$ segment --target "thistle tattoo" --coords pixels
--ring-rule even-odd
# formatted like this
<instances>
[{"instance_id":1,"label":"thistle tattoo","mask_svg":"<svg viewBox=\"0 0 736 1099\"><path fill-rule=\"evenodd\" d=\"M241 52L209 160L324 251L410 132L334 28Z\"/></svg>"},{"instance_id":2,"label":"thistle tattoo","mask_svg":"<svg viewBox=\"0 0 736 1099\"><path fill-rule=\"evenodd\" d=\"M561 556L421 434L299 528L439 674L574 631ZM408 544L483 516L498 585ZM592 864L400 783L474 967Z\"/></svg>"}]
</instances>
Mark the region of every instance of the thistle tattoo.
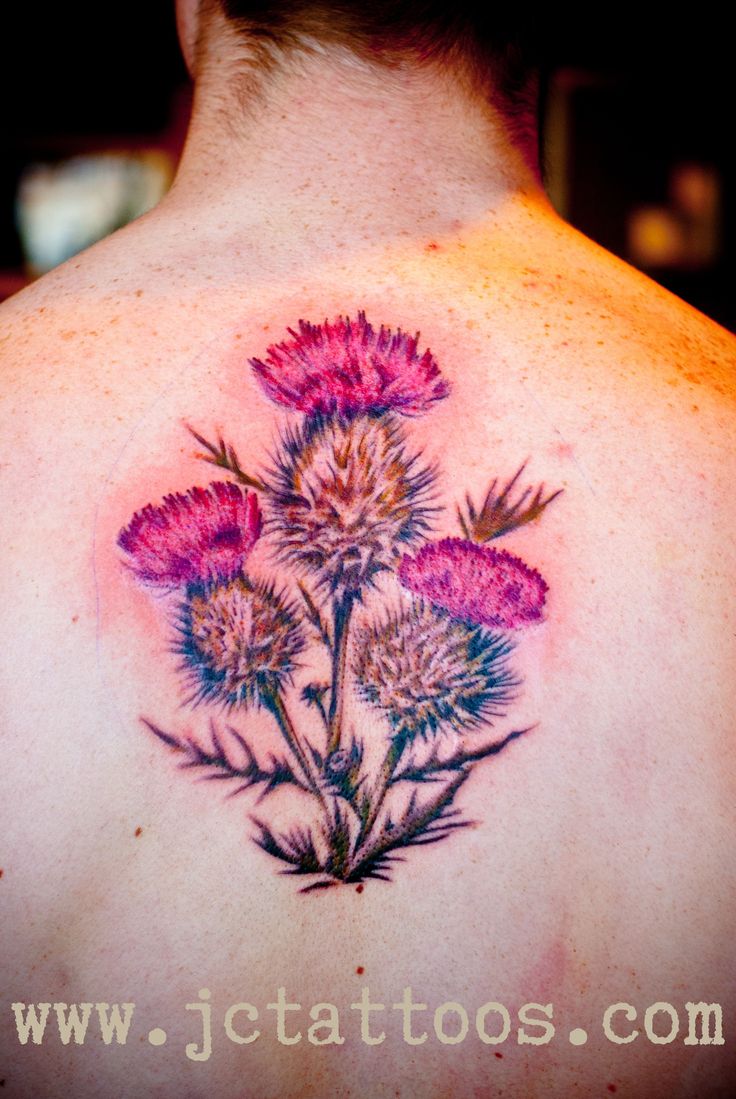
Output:
<instances>
[{"instance_id":1,"label":"thistle tattoo","mask_svg":"<svg viewBox=\"0 0 736 1099\"><path fill-rule=\"evenodd\" d=\"M269 399L291 413L270 459L256 476L243 468L234 447L221 438L214 443L190 427L203 459L226 478L142 507L118 537L124 564L143 588L168 593L172 609L172 650L178 658L185 705L211 711L206 744L143 719L145 727L178 756L181 766L233 784L233 794L260 789L260 800L290 789L300 811L298 822L284 831L255 816L255 843L282 865L282 872L309 878L302 892L372 879L388 880L405 848L436 843L467 824L455 797L477 764L492 758L528 731L519 728L491 740L483 731L504 719L522 687L511 660L522 631L543 620L548 586L538 571L496 544L499 538L539 518L558 494L528 487L511 501L524 466L499 491L494 478L479 510L468 495L457 511L461 535L435 539L431 532L442 511L434 495L437 471L411 443L409 424L451 394L431 351L419 351L419 336L370 325L363 312L316 326L303 320L250 366ZM261 752L245 736L241 721L254 709L266 710L281 738L281 756ZM369 709L383 750L369 752L355 725ZM262 545L283 581L257 575L250 557ZM308 710L324 732L318 745L303 732ZM330 674L316 679L315 664Z\"/></svg>"}]
</instances>

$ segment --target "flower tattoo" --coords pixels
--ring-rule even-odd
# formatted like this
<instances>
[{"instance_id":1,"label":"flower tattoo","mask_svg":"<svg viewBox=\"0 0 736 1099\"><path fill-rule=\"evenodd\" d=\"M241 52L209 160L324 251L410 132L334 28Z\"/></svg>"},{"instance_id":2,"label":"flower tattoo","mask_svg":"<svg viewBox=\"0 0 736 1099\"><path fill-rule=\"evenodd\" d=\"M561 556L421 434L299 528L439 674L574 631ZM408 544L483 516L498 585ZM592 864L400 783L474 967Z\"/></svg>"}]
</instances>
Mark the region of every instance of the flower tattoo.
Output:
<instances>
[{"instance_id":1,"label":"flower tattoo","mask_svg":"<svg viewBox=\"0 0 736 1099\"><path fill-rule=\"evenodd\" d=\"M206 489L193 488L184 494L168 495L160 507L148 505L135 515L127 528L120 533L118 543L129 554L128 565L142 583L169 588L214 579L226 580L239 575L250 551L261 533L261 516L256 495L244 493L238 485L216 481Z\"/></svg>"},{"instance_id":2,"label":"flower tattoo","mask_svg":"<svg viewBox=\"0 0 736 1099\"><path fill-rule=\"evenodd\" d=\"M436 496L437 471L411 443L408 423L450 396L450 385L429 349L419 350L419 336L370 325L363 313L316 325L301 319L285 340L248 362L264 393L289 414L269 462L257 477L244 471L233 446L189 430L203 449L199 456L227 477L142 507L117 537L124 564L144 589L164 591L173 602L172 651L179 659L184 705L210 710L209 746L143 719L144 725L179 756L180 766L235 783L234 793L260 788L260 798L290 789L300 818L289 830L253 816L256 845L282 864L282 872L309 879L302 892L373 879L388 880L406 848L436 843L467 825L455 798L477 764L498 754L529 729L517 729L489 741L481 732L504 719L522 687L511 661L522 630L543 621L549 586L539 572L511 553L487 544L537 519L560 493L527 488L514 503L510 497L523 468L497 493L495 478L479 510L466 495L464 511L456 509L462 536L433 537L443 511ZM266 710L281 740L281 756L257 750L243 732L241 721L254 709ZM263 575L251 557L257 544L285 580ZM373 712L370 734L358 735L356 721Z\"/></svg>"},{"instance_id":3,"label":"flower tattoo","mask_svg":"<svg viewBox=\"0 0 736 1099\"><path fill-rule=\"evenodd\" d=\"M417 416L427 411L432 403L449 395L449 384L441 375L437 363L428 350L418 356L418 336L410 337L399 329L395 334L383 326L377 332L367 321L362 311L355 322L340 317L333 324L313 325L301 319L298 333L289 328L292 340L268 347L266 360L253 359L249 361L267 395L280 404L309 416L337 414L344 417L395 411L407 416Z\"/></svg>"}]
</instances>

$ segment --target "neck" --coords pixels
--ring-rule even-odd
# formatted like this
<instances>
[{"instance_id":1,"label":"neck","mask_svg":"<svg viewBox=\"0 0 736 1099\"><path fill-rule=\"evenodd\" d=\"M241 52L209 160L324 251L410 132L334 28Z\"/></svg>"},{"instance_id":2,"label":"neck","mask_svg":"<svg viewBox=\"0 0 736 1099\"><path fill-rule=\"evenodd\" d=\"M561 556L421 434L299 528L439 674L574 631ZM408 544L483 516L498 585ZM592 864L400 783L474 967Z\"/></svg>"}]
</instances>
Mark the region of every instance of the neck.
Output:
<instances>
[{"instance_id":1,"label":"neck","mask_svg":"<svg viewBox=\"0 0 736 1099\"><path fill-rule=\"evenodd\" d=\"M181 216L192 216L199 228L220 235L267 233L273 249L309 251L346 247L387 238L442 235L466 223L492 218L511 200L547 203L541 183L518 149L511 145L496 112L449 75L414 66L388 72L378 71L345 52L331 50L305 56L268 75L264 94L245 93L236 61L212 59L197 84L192 122L176 181L164 204Z\"/></svg>"}]
</instances>

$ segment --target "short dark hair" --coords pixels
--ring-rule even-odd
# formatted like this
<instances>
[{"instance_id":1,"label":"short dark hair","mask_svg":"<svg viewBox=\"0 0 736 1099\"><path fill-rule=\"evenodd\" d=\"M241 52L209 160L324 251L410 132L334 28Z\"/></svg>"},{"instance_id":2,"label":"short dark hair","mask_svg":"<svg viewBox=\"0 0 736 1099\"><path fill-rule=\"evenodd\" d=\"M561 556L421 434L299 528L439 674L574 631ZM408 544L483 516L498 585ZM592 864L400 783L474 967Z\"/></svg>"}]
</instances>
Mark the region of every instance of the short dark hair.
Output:
<instances>
[{"instance_id":1,"label":"short dark hair","mask_svg":"<svg viewBox=\"0 0 736 1099\"><path fill-rule=\"evenodd\" d=\"M538 73L540 68L543 33L535 5L508 2L484 5L460 0L323 0L218 0L227 18L269 57L291 51L309 38L349 48L364 60L390 67L407 60L462 65L504 118L511 139L527 145L535 139L538 121Z\"/></svg>"}]
</instances>

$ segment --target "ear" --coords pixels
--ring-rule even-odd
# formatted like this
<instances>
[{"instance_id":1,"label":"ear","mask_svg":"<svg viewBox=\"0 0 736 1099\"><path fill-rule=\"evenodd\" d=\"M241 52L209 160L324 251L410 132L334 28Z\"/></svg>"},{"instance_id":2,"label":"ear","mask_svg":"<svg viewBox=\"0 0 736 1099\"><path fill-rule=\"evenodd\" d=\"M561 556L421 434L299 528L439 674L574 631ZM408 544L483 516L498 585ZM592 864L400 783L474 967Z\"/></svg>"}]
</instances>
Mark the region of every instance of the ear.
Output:
<instances>
[{"instance_id":1,"label":"ear","mask_svg":"<svg viewBox=\"0 0 736 1099\"><path fill-rule=\"evenodd\" d=\"M200 4L199 0L176 0L176 22L179 41L185 63L191 77L196 78L196 61L197 45L200 26L199 12Z\"/></svg>"}]
</instances>

